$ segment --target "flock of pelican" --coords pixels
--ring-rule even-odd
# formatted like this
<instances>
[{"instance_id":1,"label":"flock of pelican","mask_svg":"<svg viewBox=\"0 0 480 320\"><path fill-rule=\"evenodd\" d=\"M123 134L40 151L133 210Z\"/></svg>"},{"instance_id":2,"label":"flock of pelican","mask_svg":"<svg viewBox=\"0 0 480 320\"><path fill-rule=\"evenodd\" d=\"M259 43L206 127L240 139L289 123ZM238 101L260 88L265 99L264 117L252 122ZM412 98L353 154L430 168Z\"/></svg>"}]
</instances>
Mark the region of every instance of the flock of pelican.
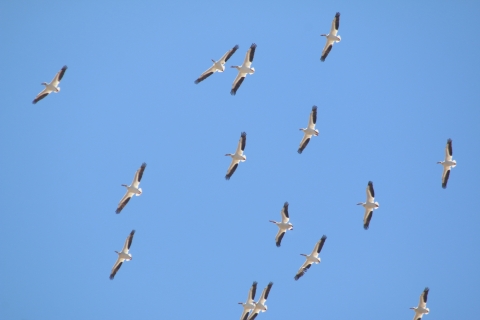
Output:
<instances>
[{"instance_id":1,"label":"flock of pelican","mask_svg":"<svg viewBox=\"0 0 480 320\"><path fill-rule=\"evenodd\" d=\"M253 282L245 303L240 302L243 308L240 320L254 320L260 312L267 311L266 301L274 282L269 283L264 289L258 301L254 301L258 282ZM256 72L252 65L257 45L253 43L247 51L242 65L230 67L237 69L238 73L232 84L230 94L235 95L248 74L252 75ZM130 185L122 184L126 189L126 193L120 201L115 212L119 214L125 207L133 196L140 196L143 192L139 186L147 163L143 163L136 172ZM366 201L356 204L364 206L363 228L368 231L373 214L373 210L379 209L379 203L375 201L375 193L372 181L369 181L366 188ZM294 279L299 280L313 264L318 264L322 261L319 256L327 238L324 234L314 247L310 254L300 254L305 257L305 261L295 275ZM234 154L225 154L232 159L224 179L229 180L237 169L239 163L247 160L244 152L246 145L246 133L242 132ZM280 212L281 221L268 220L278 226L278 231L275 237L275 244L279 248L286 232L293 229L289 214L289 203L285 202ZM341 38L338 34L340 19L340 13L335 14L329 34L320 34L326 38L326 43L322 52L320 60L324 62L332 49L334 43L340 42ZM240 47L236 45L228 51L217 61L212 59L213 65L203 73L195 80L195 84L202 82L216 72L224 72L226 63ZM308 144L312 136L319 136L319 131L315 127L317 119L317 106L313 106L309 116L308 127L299 129L304 133L297 152L301 154ZM115 251L118 257L110 273L110 279L114 279L124 261L132 261L132 256L129 252L135 232L133 229L126 239L121 252ZM443 165L442 182L442 188L446 188L451 169L456 166L456 161L452 159L453 152L452 140L448 138L445 150L445 159L436 163ZM50 83L42 82L45 87L33 100L33 104L35 104L53 92L58 93L60 89L59 85L68 67L64 66L55 76ZM420 320L424 314L428 314L429 310L426 306L429 289L427 286L420 296L419 306L411 308L415 311L414 320Z\"/></svg>"}]
</instances>

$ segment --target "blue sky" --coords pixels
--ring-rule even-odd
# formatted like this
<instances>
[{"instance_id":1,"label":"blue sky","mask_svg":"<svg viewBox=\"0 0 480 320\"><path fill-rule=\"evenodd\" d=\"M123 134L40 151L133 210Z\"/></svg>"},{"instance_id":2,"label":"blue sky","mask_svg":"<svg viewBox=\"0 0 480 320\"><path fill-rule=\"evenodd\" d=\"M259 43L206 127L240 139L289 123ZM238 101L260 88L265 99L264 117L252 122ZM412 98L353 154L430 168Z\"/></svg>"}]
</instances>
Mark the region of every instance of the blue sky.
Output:
<instances>
[{"instance_id":1,"label":"blue sky","mask_svg":"<svg viewBox=\"0 0 480 320\"><path fill-rule=\"evenodd\" d=\"M478 229L480 115L478 2L405 1L400 3L333 1L284 2L274 5L257 1L232 2L144 1L25 2L5 1L0 4L1 77L0 140L2 193L0 276L0 315L1 319L191 319L238 319L251 282L258 281L260 290L271 280L274 284L267 303L270 308L257 319L411 319L423 287L430 286L428 319L474 318L480 296ZM257 73L247 77L235 97L229 94L235 71L228 66L240 64L253 41L258 45L253 64ZM148 163L142 180L143 196L132 199L119 216L114 212L125 188L142 162ZM321 254L322 261L297 282L293 278L304 257L324 233L328 238ZM374 214L368 231L362 230L363 209L354 204L365 200L365 186L372 179L380 207ZM227 63L227 70L196 85L192 81L236 43L241 47ZM223 179L231 159L223 154L234 152L241 132L247 131L246 162L242 162L230 181ZM289 201L291 221L295 228L284 237L281 249L275 246L276 227L267 220L278 220L283 202ZM446 190L441 188L441 167L435 162L443 159L446 139L453 138L453 153L457 163ZM328 32L335 12L342 12L338 42L324 63L319 60L325 39L318 35ZM113 282L107 278L127 235L134 228L136 232L131 249L134 260L123 265ZM313 104L317 105L319 137L314 137L301 156L296 151ZM63 65L68 65L59 94L52 94L34 106L30 102Z\"/></svg>"}]
</instances>

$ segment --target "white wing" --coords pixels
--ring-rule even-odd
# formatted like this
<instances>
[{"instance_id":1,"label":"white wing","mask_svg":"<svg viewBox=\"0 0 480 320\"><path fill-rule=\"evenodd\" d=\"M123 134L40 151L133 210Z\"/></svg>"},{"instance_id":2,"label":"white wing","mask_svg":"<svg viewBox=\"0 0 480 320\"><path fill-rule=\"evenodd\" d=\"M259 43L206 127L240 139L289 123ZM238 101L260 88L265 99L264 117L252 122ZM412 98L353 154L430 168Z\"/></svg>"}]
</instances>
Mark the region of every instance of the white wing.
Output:
<instances>
[{"instance_id":1,"label":"white wing","mask_svg":"<svg viewBox=\"0 0 480 320\"><path fill-rule=\"evenodd\" d=\"M243 155L244 149L246 145L246 133L244 132L242 132L237 146L236 153L236 154L241 155Z\"/></svg>"},{"instance_id":2,"label":"white wing","mask_svg":"<svg viewBox=\"0 0 480 320\"><path fill-rule=\"evenodd\" d=\"M127 191L126 193L121 200L118 205L116 211L116 212L118 215L130 200L134 194L130 192Z\"/></svg>"},{"instance_id":3,"label":"white wing","mask_svg":"<svg viewBox=\"0 0 480 320\"><path fill-rule=\"evenodd\" d=\"M278 247L280 247L281 243L282 240L286 232L286 231L279 228L278 232L277 233L275 239L277 248Z\"/></svg>"},{"instance_id":4,"label":"white wing","mask_svg":"<svg viewBox=\"0 0 480 320\"><path fill-rule=\"evenodd\" d=\"M287 202L285 202L283 207L281 211L281 216L283 224L284 223L288 223L289 221L289 214L288 209L289 203Z\"/></svg>"},{"instance_id":5,"label":"white wing","mask_svg":"<svg viewBox=\"0 0 480 320\"><path fill-rule=\"evenodd\" d=\"M199 76L194 82L196 84L197 84L204 80L210 76L217 71L217 70L214 64L213 66L208 69Z\"/></svg>"},{"instance_id":6,"label":"white wing","mask_svg":"<svg viewBox=\"0 0 480 320\"><path fill-rule=\"evenodd\" d=\"M56 87L58 86L67 68L67 66L64 66L55 76L50 84Z\"/></svg>"},{"instance_id":7,"label":"white wing","mask_svg":"<svg viewBox=\"0 0 480 320\"><path fill-rule=\"evenodd\" d=\"M46 96L52 92L52 90L50 90L45 87L36 97L33 101L32 103L35 104L39 101L46 97Z\"/></svg>"},{"instance_id":8,"label":"white wing","mask_svg":"<svg viewBox=\"0 0 480 320\"><path fill-rule=\"evenodd\" d=\"M233 157L230 165L227 171L227 173L225 177L228 181L229 180L236 170L240 161L238 160L234 160Z\"/></svg>"},{"instance_id":9,"label":"white wing","mask_svg":"<svg viewBox=\"0 0 480 320\"><path fill-rule=\"evenodd\" d=\"M110 278L112 280L113 280L116 274L120 268L124 260L125 259L121 259L123 258L118 257L117 260L114 265L111 271Z\"/></svg>"},{"instance_id":10,"label":"white wing","mask_svg":"<svg viewBox=\"0 0 480 320\"><path fill-rule=\"evenodd\" d=\"M313 135L311 135L304 133L304 135L300 143L299 148L297 152L300 154L301 154L308 144L312 136Z\"/></svg>"},{"instance_id":11,"label":"white wing","mask_svg":"<svg viewBox=\"0 0 480 320\"><path fill-rule=\"evenodd\" d=\"M143 176L144 171L146 167L146 163L143 163L139 169L136 172L131 185L137 189Z\"/></svg>"},{"instance_id":12,"label":"white wing","mask_svg":"<svg viewBox=\"0 0 480 320\"><path fill-rule=\"evenodd\" d=\"M313 129L315 128L315 126L317 118L317 106L313 106L310 114L308 128Z\"/></svg>"},{"instance_id":13,"label":"white wing","mask_svg":"<svg viewBox=\"0 0 480 320\"><path fill-rule=\"evenodd\" d=\"M450 139L448 139L447 144L445 148L445 161L451 161L452 159L453 151L452 144L452 140Z\"/></svg>"},{"instance_id":14,"label":"white wing","mask_svg":"<svg viewBox=\"0 0 480 320\"><path fill-rule=\"evenodd\" d=\"M246 76L246 73L244 73L238 72L238 73L232 85L231 94L231 95L235 95L237 91L243 82Z\"/></svg>"},{"instance_id":15,"label":"white wing","mask_svg":"<svg viewBox=\"0 0 480 320\"><path fill-rule=\"evenodd\" d=\"M296 280L297 280L303 276L311 266L312 264L312 262L310 262L307 260L306 260L297 272L297 273L294 278Z\"/></svg>"},{"instance_id":16,"label":"white wing","mask_svg":"<svg viewBox=\"0 0 480 320\"><path fill-rule=\"evenodd\" d=\"M236 45L230 50L225 53L219 61L220 63L225 64L226 60L227 62L236 51L239 47L240 46Z\"/></svg>"},{"instance_id":17,"label":"white wing","mask_svg":"<svg viewBox=\"0 0 480 320\"><path fill-rule=\"evenodd\" d=\"M423 313L417 313L415 310L415 314L413 320L418 320L422 318L423 317Z\"/></svg>"},{"instance_id":18,"label":"white wing","mask_svg":"<svg viewBox=\"0 0 480 320\"><path fill-rule=\"evenodd\" d=\"M134 237L135 230L132 230L132 231L126 239L126 240L123 247L122 252L128 255L129 249L133 240L133 235Z\"/></svg>"},{"instance_id":19,"label":"white wing","mask_svg":"<svg viewBox=\"0 0 480 320\"><path fill-rule=\"evenodd\" d=\"M369 181L366 189L367 201L368 202L373 203L374 201L375 194L374 192L373 183L370 181Z\"/></svg>"},{"instance_id":20,"label":"white wing","mask_svg":"<svg viewBox=\"0 0 480 320\"><path fill-rule=\"evenodd\" d=\"M254 42L249 49L247 51L246 55L244 59L243 66L250 68L251 65L253 61L255 50L257 46Z\"/></svg>"},{"instance_id":21,"label":"white wing","mask_svg":"<svg viewBox=\"0 0 480 320\"><path fill-rule=\"evenodd\" d=\"M373 209L365 208L364 219L364 229L367 230L368 230L370 221L373 215Z\"/></svg>"},{"instance_id":22,"label":"white wing","mask_svg":"<svg viewBox=\"0 0 480 320\"><path fill-rule=\"evenodd\" d=\"M250 310L246 310L244 307L242 314L240 318L240 320L244 320L244 318L248 317L249 311Z\"/></svg>"},{"instance_id":23,"label":"white wing","mask_svg":"<svg viewBox=\"0 0 480 320\"><path fill-rule=\"evenodd\" d=\"M337 12L332 22L331 28L330 30L330 34L334 36L336 36L338 31L339 26L340 14L341 13Z\"/></svg>"},{"instance_id":24,"label":"white wing","mask_svg":"<svg viewBox=\"0 0 480 320\"><path fill-rule=\"evenodd\" d=\"M330 52L333 46L333 40L329 40L327 37L326 43L322 52L321 58L320 60L324 62Z\"/></svg>"},{"instance_id":25,"label":"white wing","mask_svg":"<svg viewBox=\"0 0 480 320\"><path fill-rule=\"evenodd\" d=\"M442 181L442 188L446 189L450 173L451 169L449 168L451 167L443 166Z\"/></svg>"}]
</instances>

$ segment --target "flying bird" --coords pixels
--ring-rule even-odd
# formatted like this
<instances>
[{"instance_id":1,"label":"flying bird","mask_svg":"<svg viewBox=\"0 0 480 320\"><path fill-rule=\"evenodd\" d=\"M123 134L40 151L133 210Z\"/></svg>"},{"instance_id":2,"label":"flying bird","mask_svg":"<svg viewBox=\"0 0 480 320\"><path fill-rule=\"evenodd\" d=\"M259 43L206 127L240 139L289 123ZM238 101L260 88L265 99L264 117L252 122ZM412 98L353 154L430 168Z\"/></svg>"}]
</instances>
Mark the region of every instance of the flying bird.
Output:
<instances>
[{"instance_id":1,"label":"flying bird","mask_svg":"<svg viewBox=\"0 0 480 320\"><path fill-rule=\"evenodd\" d=\"M40 83L46 87L36 96L32 103L35 104L44 98L52 92L56 93L60 92L60 87L58 87L59 84L63 77L66 70L67 70L67 66L64 66L55 76L51 82L49 83L44 82Z\"/></svg>"},{"instance_id":2,"label":"flying bird","mask_svg":"<svg viewBox=\"0 0 480 320\"><path fill-rule=\"evenodd\" d=\"M241 304L243 307L243 311L240 320L246 320L248 317L250 311L255 308L256 303L254 300L256 292L257 287L257 283L255 280L252 285L249 291L247 299L245 303L240 302L237 304Z\"/></svg>"},{"instance_id":3,"label":"flying bird","mask_svg":"<svg viewBox=\"0 0 480 320\"><path fill-rule=\"evenodd\" d=\"M129 202L133 195L139 196L142 194L142 190L139 186L141 180L145 169L146 167L146 163L143 163L140 168L136 171L134 178L130 186L129 186L125 184L120 185L123 186L127 188L127 191L119 203L117 208L115 212L119 214L126 205Z\"/></svg>"},{"instance_id":4,"label":"flying bird","mask_svg":"<svg viewBox=\"0 0 480 320\"><path fill-rule=\"evenodd\" d=\"M273 282L270 282L264 289L260 298L256 304L248 319L249 320L253 320L258 316L259 312L263 312L267 311L268 308L266 304L265 304L272 286L273 286Z\"/></svg>"},{"instance_id":5,"label":"flying bird","mask_svg":"<svg viewBox=\"0 0 480 320\"><path fill-rule=\"evenodd\" d=\"M213 65L208 69L204 72L202 73L198 79L196 79L194 83L197 84L204 80L216 72L224 72L225 68L225 64L231 57L236 51L239 47L238 44L224 54L220 59L220 60L216 61L212 58Z\"/></svg>"},{"instance_id":6,"label":"flying bird","mask_svg":"<svg viewBox=\"0 0 480 320\"><path fill-rule=\"evenodd\" d=\"M341 13L337 12L332 22L332 25L329 34L321 34L321 36L325 36L326 38L326 43L324 48L322 52L321 61L324 62L331 50L335 42L339 42L341 41L341 37L336 35L337 34L339 27L340 14Z\"/></svg>"},{"instance_id":7,"label":"flying bird","mask_svg":"<svg viewBox=\"0 0 480 320\"><path fill-rule=\"evenodd\" d=\"M113 280L116 274L124 261L128 261L132 260L132 256L129 252L130 247L132 243L133 237L135 233L135 230L132 230L128 237L126 239L125 243L121 252L115 251L118 255L117 261L115 263L111 271L110 278L110 280Z\"/></svg>"},{"instance_id":8,"label":"flying bird","mask_svg":"<svg viewBox=\"0 0 480 320\"><path fill-rule=\"evenodd\" d=\"M368 230L371 218L372 218L373 212L374 209L378 209L379 205L379 203L378 202L374 202L374 199L375 195L372 181L369 181L366 190L367 197L366 202L361 202L356 204L358 205L362 205L365 209L364 220L364 230Z\"/></svg>"},{"instance_id":9,"label":"flying bird","mask_svg":"<svg viewBox=\"0 0 480 320\"><path fill-rule=\"evenodd\" d=\"M452 140L448 138L447 143L445 149L445 159L446 160L437 162L437 164L442 164L443 166L442 181L442 188L446 189L451 169L455 167L456 165L456 160L452 160L453 153L452 144Z\"/></svg>"},{"instance_id":10,"label":"flying bird","mask_svg":"<svg viewBox=\"0 0 480 320\"><path fill-rule=\"evenodd\" d=\"M281 246L281 242L287 230L293 230L293 226L289 221L289 214L288 209L289 203L285 202L283 207L281 211L281 216L282 220L281 222L277 222L272 220L268 220L271 222L277 225L279 229L278 231L275 239L277 248Z\"/></svg>"},{"instance_id":11,"label":"flying bird","mask_svg":"<svg viewBox=\"0 0 480 320\"><path fill-rule=\"evenodd\" d=\"M313 263L317 264L321 262L321 260L318 256L322 249L324 244L327 237L324 234L321 239L317 242L313 250L310 255L302 254L301 255L306 257L306 260L297 272L297 273L293 279L297 280L304 275L311 266Z\"/></svg>"},{"instance_id":12,"label":"flying bird","mask_svg":"<svg viewBox=\"0 0 480 320\"><path fill-rule=\"evenodd\" d=\"M426 307L429 289L430 288L426 287L420 296L419 303L417 307L415 307L409 308L415 311L415 315L413 319L414 320L418 320L422 318L424 314L428 314L430 309Z\"/></svg>"},{"instance_id":13,"label":"flying bird","mask_svg":"<svg viewBox=\"0 0 480 320\"><path fill-rule=\"evenodd\" d=\"M231 95L235 95L245 78L247 74L252 74L256 71L255 70L251 65L253 61L254 56L257 45L253 43L247 52L243 63L241 66L231 66L231 68L235 68L239 71L232 85L231 94Z\"/></svg>"},{"instance_id":14,"label":"flying bird","mask_svg":"<svg viewBox=\"0 0 480 320\"><path fill-rule=\"evenodd\" d=\"M230 156L232 159L231 163L227 171L227 173L225 177L226 180L229 180L234 173L238 166L239 162L243 162L246 161L246 157L243 153L245 148L246 142L246 133L242 131L241 135L235 154L227 154L224 156Z\"/></svg>"},{"instance_id":15,"label":"flying bird","mask_svg":"<svg viewBox=\"0 0 480 320\"><path fill-rule=\"evenodd\" d=\"M317 106L314 105L310 114L308 126L307 128L300 128L299 130L303 131L304 135L300 143L300 144L299 148L297 152L301 154L308 144L312 136L318 136L319 132L315 127L316 122L317 118Z\"/></svg>"}]
</instances>

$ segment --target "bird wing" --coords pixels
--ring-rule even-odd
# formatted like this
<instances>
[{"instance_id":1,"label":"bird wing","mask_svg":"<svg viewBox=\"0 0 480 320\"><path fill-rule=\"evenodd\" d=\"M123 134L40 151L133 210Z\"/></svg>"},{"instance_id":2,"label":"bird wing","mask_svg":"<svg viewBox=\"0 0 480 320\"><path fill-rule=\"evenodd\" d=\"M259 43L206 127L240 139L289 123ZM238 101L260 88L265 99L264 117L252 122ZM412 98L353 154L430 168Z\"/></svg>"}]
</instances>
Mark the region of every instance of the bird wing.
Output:
<instances>
[{"instance_id":1,"label":"bird wing","mask_svg":"<svg viewBox=\"0 0 480 320\"><path fill-rule=\"evenodd\" d=\"M426 304L428 299L428 295L429 289L430 288L426 287L420 296L419 301L419 307L424 308L426 308Z\"/></svg>"},{"instance_id":2,"label":"bird wing","mask_svg":"<svg viewBox=\"0 0 480 320\"><path fill-rule=\"evenodd\" d=\"M217 69L216 70L215 65L214 65L208 69L199 76L194 82L196 84L197 84L204 80L213 74Z\"/></svg>"},{"instance_id":3,"label":"bird wing","mask_svg":"<svg viewBox=\"0 0 480 320\"><path fill-rule=\"evenodd\" d=\"M322 52L322 54L320 59L323 63L324 62L331 50L333 46L333 40L329 40L327 37L326 43Z\"/></svg>"},{"instance_id":4,"label":"bird wing","mask_svg":"<svg viewBox=\"0 0 480 320\"><path fill-rule=\"evenodd\" d=\"M225 53L219 61L220 62L223 64L228 61L231 57L237 50L239 47L240 46L236 45L234 47Z\"/></svg>"},{"instance_id":5,"label":"bird wing","mask_svg":"<svg viewBox=\"0 0 480 320\"><path fill-rule=\"evenodd\" d=\"M236 170L238 166L239 162L239 160L232 159L231 163L227 171L225 178L227 180L229 180Z\"/></svg>"},{"instance_id":6,"label":"bird wing","mask_svg":"<svg viewBox=\"0 0 480 320\"><path fill-rule=\"evenodd\" d=\"M259 303L263 304L267 301L268 297L270 291L272 286L273 286L273 282L270 282L264 289L261 296L259 300Z\"/></svg>"},{"instance_id":7,"label":"bird wing","mask_svg":"<svg viewBox=\"0 0 480 320\"><path fill-rule=\"evenodd\" d=\"M310 114L308 128L313 129L315 128L315 126L317 118L317 106L313 106Z\"/></svg>"},{"instance_id":8,"label":"bird wing","mask_svg":"<svg viewBox=\"0 0 480 320\"><path fill-rule=\"evenodd\" d=\"M416 311L415 310L415 314L413 320L418 320L422 319L423 315L424 314Z\"/></svg>"},{"instance_id":9,"label":"bird wing","mask_svg":"<svg viewBox=\"0 0 480 320\"><path fill-rule=\"evenodd\" d=\"M67 66L64 66L55 76L52 81L51 84L52 85L56 87L57 87L60 82L62 79L66 70L67 70Z\"/></svg>"},{"instance_id":10,"label":"bird wing","mask_svg":"<svg viewBox=\"0 0 480 320\"><path fill-rule=\"evenodd\" d=\"M301 154L308 144L310 140L311 137L312 136L305 133L300 143L299 149L296 151L300 154Z\"/></svg>"},{"instance_id":11,"label":"bird wing","mask_svg":"<svg viewBox=\"0 0 480 320\"><path fill-rule=\"evenodd\" d=\"M338 12L337 12L332 22L332 23L331 27L330 32L331 35L336 36L339 28L340 13Z\"/></svg>"},{"instance_id":12,"label":"bird wing","mask_svg":"<svg viewBox=\"0 0 480 320\"><path fill-rule=\"evenodd\" d=\"M242 314L240 318L240 320L246 320L248 318L249 312L250 311L247 311L244 307Z\"/></svg>"},{"instance_id":13,"label":"bird wing","mask_svg":"<svg viewBox=\"0 0 480 320\"><path fill-rule=\"evenodd\" d=\"M279 228L278 232L277 232L275 240L276 240L276 246L279 247L281 246L281 242L286 232L286 231Z\"/></svg>"},{"instance_id":14,"label":"bird wing","mask_svg":"<svg viewBox=\"0 0 480 320\"><path fill-rule=\"evenodd\" d=\"M289 214L288 209L289 203L287 202L285 202L283 207L281 211L281 216L283 224L284 223L288 223L289 219Z\"/></svg>"},{"instance_id":15,"label":"bird wing","mask_svg":"<svg viewBox=\"0 0 480 320\"><path fill-rule=\"evenodd\" d=\"M442 181L442 188L446 189L450 173L451 170L450 167L443 166Z\"/></svg>"},{"instance_id":16,"label":"bird wing","mask_svg":"<svg viewBox=\"0 0 480 320\"><path fill-rule=\"evenodd\" d=\"M249 291L247 299L247 303L251 303L255 301L254 300L257 288L257 283L255 280L252 285Z\"/></svg>"},{"instance_id":17,"label":"bird wing","mask_svg":"<svg viewBox=\"0 0 480 320\"><path fill-rule=\"evenodd\" d=\"M139 169L136 172L132 182L132 186L136 188L138 188L138 187L143 176L144 171L146 167L146 163L143 163Z\"/></svg>"},{"instance_id":18,"label":"bird wing","mask_svg":"<svg viewBox=\"0 0 480 320\"><path fill-rule=\"evenodd\" d=\"M236 153L236 154L240 155L244 155L243 154L246 144L246 132L242 132L237 146Z\"/></svg>"},{"instance_id":19,"label":"bird wing","mask_svg":"<svg viewBox=\"0 0 480 320\"><path fill-rule=\"evenodd\" d=\"M247 51L244 61L243 66L250 68L251 65L253 61L255 52L257 46L254 42L249 49Z\"/></svg>"},{"instance_id":20,"label":"bird wing","mask_svg":"<svg viewBox=\"0 0 480 320\"><path fill-rule=\"evenodd\" d=\"M238 73L232 85L231 94L232 95L236 95L236 93L239 88L243 82L246 76L246 73L244 73L238 72Z\"/></svg>"},{"instance_id":21,"label":"bird wing","mask_svg":"<svg viewBox=\"0 0 480 320\"><path fill-rule=\"evenodd\" d=\"M124 260L125 259L121 259L123 258L118 257L117 260L114 265L111 271L110 278L110 280L113 280L116 274L120 268Z\"/></svg>"},{"instance_id":22,"label":"bird wing","mask_svg":"<svg viewBox=\"0 0 480 320\"><path fill-rule=\"evenodd\" d=\"M115 212L116 212L118 215L130 200L133 195L133 193L127 191L126 193L119 203Z\"/></svg>"},{"instance_id":23,"label":"bird wing","mask_svg":"<svg viewBox=\"0 0 480 320\"><path fill-rule=\"evenodd\" d=\"M325 241L327 237L324 234L321 239L318 241L314 247L314 248L311 253L312 256L318 257L318 256L322 249L324 245Z\"/></svg>"},{"instance_id":24,"label":"bird wing","mask_svg":"<svg viewBox=\"0 0 480 320\"><path fill-rule=\"evenodd\" d=\"M294 278L296 280L297 280L303 276L311 266L312 264L312 262L309 262L307 259L304 263L297 272L297 273Z\"/></svg>"},{"instance_id":25,"label":"bird wing","mask_svg":"<svg viewBox=\"0 0 480 320\"><path fill-rule=\"evenodd\" d=\"M260 311L260 309L255 308L253 312L252 312L248 318L248 320L254 320L258 315Z\"/></svg>"},{"instance_id":26,"label":"bird wing","mask_svg":"<svg viewBox=\"0 0 480 320\"><path fill-rule=\"evenodd\" d=\"M452 144L452 140L448 138L445 150L445 161L451 161L452 159L453 153Z\"/></svg>"},{"instance_id":27,"label":"bird wing","mask_svg":"<svg viewBox=\"0 0 480 320\"><path fill-rule=\"evenodd\" d=\"M371 209L366 208L365 210L364 219L364 229L367 230L368 230L370 221L372 217L373 213L373 210Z\"/></svg>"},{"instance_id":28,"label":"bird wing","mask_svg":"<svg viewBox=\"0 0 480 320\"><path fill-rule=\"evenodd\" d=\"M375 194L373 186L373 182L371 181L369 181L366 189L367 201L373 203L374 201Z\"/></svg>"},{"instance_id":29,"label":"bird wing","mask_svg":"<svg viewBox=\"0 0 480 320\"><path fill-rule=\"evenodd\" d=\"M36 97L33 101L32 103L35 104L39 101L41 100L50 94L53 91L46 89L48 88L44 88Z\"/></svg>"},{"instance_id":30,"label":"bird wing","mask_svg":"<svg viewBox=\"0 0 480 320\"><path fill-rule=\"evenodd\" d=\"M122 250L123 253L128 254L128 252L132 243L133 237L135 233L135 230L132 230L128 237L127 237Z\"/></svg>"}]
</instances>

